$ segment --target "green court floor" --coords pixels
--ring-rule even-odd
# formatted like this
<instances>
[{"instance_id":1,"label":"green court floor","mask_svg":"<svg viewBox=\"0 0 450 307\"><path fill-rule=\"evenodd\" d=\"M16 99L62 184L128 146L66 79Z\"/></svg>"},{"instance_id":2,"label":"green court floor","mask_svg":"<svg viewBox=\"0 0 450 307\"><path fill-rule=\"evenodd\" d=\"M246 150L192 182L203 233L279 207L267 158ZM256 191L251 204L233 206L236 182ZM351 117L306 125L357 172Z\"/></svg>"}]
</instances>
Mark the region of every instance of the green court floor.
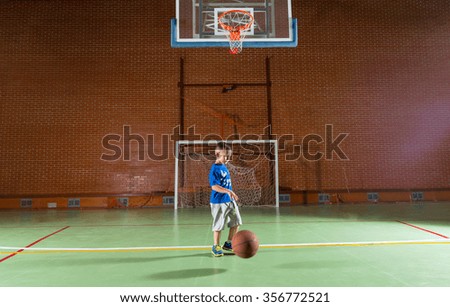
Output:
<instances>
[{"instance_id":1,"label":"green court floor","mask_svg":"<svg viewBox=\"0 0 450 307\"><path fill-rule=\"evenodd\" d=\"M257 255L250 259L242 259L232 255L219 258L212 257L209 250L212 241L210 209L181 209L175 214L172 208L117 210L0 211L0 286L450 286L450 203L428 203L424 204L366 204L286 207L280 208L241 208L245 225L241 228L251 230L257 234L262 245ZM52 250L25 250L17 253L17 249L4 249L4 247L26 248L51 248ZM159 247L152 250L147 247Z\"/></svg>"}]
</instances>

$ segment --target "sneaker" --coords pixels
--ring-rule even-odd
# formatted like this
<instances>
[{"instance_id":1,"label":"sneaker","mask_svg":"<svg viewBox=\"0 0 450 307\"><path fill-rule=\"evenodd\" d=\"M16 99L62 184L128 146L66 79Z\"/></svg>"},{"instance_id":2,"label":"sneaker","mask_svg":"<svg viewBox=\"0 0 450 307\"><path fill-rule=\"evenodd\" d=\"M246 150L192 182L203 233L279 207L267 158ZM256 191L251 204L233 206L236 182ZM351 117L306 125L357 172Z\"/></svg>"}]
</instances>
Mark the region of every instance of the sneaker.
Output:
<instances>
[{"instance_id":1,"label":"sneaker","mask_svg":"<svg viewBox=\"0 0 450 307\"><path fill-rule=\"evenodd\" d=\"M223 246L223 248L222 246L223 250L233 252L232 245L231 241L226 241Z\"/></svg>"},{"instance_id":2,"label":"sneaker","mask_svg":"<svg viewBox=\"0 0 450 307\"><path fill-rule=\"evenodd\" d=\"M212 253L215 257L219 257L223 256L223 252L221 247L219 246L221 245L213 245L212 249Z\"/></svg>"}]
</instances>

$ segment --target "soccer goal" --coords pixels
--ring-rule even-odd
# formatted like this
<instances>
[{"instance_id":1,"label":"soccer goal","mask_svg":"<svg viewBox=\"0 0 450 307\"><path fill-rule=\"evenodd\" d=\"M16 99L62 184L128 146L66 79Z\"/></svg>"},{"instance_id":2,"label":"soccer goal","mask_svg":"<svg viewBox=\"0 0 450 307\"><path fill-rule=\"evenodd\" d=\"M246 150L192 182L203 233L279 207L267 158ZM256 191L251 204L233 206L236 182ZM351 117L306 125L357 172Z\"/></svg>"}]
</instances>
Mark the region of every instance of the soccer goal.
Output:
<instances>
[{"instance_id":1,"label":"soccer goal","mask_svg":"<svg viewBox=\"0 0 450 307\"><path fill-rule=\"evenodd\" d=\"M279 206L278 198L279 194L278 185L278 145L276 140L232 140L234 141L223 141L231 146L232 152L231 160L227 165L231 178L233 191L238 195L240 204L244 206ZM198 207L209 207L209 201L211 190L208 179L209 170L215 161L215 147L219 141L178 141L176 145L175 174L175 195L174 204L175 208Z\"/></svg>"}]
</instances>

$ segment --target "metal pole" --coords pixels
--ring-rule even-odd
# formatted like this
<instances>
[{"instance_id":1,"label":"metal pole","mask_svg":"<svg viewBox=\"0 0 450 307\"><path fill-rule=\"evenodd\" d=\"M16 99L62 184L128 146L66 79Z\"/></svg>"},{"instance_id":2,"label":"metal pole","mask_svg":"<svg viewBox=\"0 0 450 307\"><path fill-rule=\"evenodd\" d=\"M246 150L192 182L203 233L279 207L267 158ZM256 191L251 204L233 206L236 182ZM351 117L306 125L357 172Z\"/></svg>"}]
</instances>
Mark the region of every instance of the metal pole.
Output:
<instances>
[{"instance_id":1,"label":"metal pole","mask_svg":"<svg viewBox=\"0 0 450 307\"><path fill-rule=\"evenodd\" d=\"M266 59L266 85L267 105L267 110L268 130L268 139L271 140L273 139L272 130L272 99L271 86L272 86L270 70L270 59L268 56Z\"/></svg>"},{"instance_id":2,"label":"metal pole","mask_svg":"<svg viewBox=\"0 0 450 307\"><path fill-rule=\"evenodd\" d=\"M175 163L175 167L174 194L174 209L177 210L178 208L178 176L179 158L179 144L178 140L175 144L176 148L175 153L175 159L176 159Z\"/></svg>"},{"instance_id":3,"label":"metal pole","mask_svg":"<svg viewBox=\"0 0 450 307\"><path fill-rule=\"evenodd\" d=\"M275 186L276 206L278 209L279 205L279 186L278 167L278 141L276 140L274 140L275 156Z\"/></svg>"},{"instance_id":4,"label":"metal pole","mask_svg":"<svg viewBox=\"0 0 450 307\"><path fill-rule=\"evenodd\" d=\"M183 140L184 138L184 112L185 100L185 96L184 71L184 59L180 57L180 79L179 83L180 93L180 106L179 104L180 110L180 118L179 116L180 131L179 140Z\"/></svg>"}]
</instances>

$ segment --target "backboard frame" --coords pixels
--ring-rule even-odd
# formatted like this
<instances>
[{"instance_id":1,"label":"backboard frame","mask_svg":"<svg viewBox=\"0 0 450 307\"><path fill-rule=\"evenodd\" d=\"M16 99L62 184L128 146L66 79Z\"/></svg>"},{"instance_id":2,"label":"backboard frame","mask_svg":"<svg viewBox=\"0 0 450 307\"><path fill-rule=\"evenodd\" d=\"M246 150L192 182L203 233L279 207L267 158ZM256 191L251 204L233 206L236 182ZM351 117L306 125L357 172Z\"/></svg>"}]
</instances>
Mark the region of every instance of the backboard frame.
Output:
<instances>
[{"instance_id":1,"label":"backboard frame","mask_svg":"<svg viewBox=\"0 0 450 307\"><path fill-rule=\"evenodd\" d=\"M192 10L192 17L193 23L197 22L194 18L198 18L198 22L203 25L201 17L195 17L195 6L197 2L202 3L202 0L176 0L176 18L171 19L171 46L174 48L197 48L220 47L229 47L229 41L225 35L215 35L218 31L214 31L213 35L205 36L199 35L186 38L185 37L181 38L180 33L179 21L180 15L180 1L192 1L194 7ZM257 37L251 35L247 36L243 44L243 48L269 48L292 47L298 47L298 28L297 19L292 17L292 8L290 0L287 0L287 12L288 16L284 15L289 19L284 19L285 24L290 23L283 28L287 34L287 27L289 32L288 37ZM246 10L250 6L242 6L242 4L237 1L231 5L228 2L225 7L229 8ZM266 24L267 28L274 25ZM195 26L192 26L195 33ZM272 21L272 19L267 19L268 21ZM267 3L271 1L266 0Z\"/></svg>"}]
</instances>

